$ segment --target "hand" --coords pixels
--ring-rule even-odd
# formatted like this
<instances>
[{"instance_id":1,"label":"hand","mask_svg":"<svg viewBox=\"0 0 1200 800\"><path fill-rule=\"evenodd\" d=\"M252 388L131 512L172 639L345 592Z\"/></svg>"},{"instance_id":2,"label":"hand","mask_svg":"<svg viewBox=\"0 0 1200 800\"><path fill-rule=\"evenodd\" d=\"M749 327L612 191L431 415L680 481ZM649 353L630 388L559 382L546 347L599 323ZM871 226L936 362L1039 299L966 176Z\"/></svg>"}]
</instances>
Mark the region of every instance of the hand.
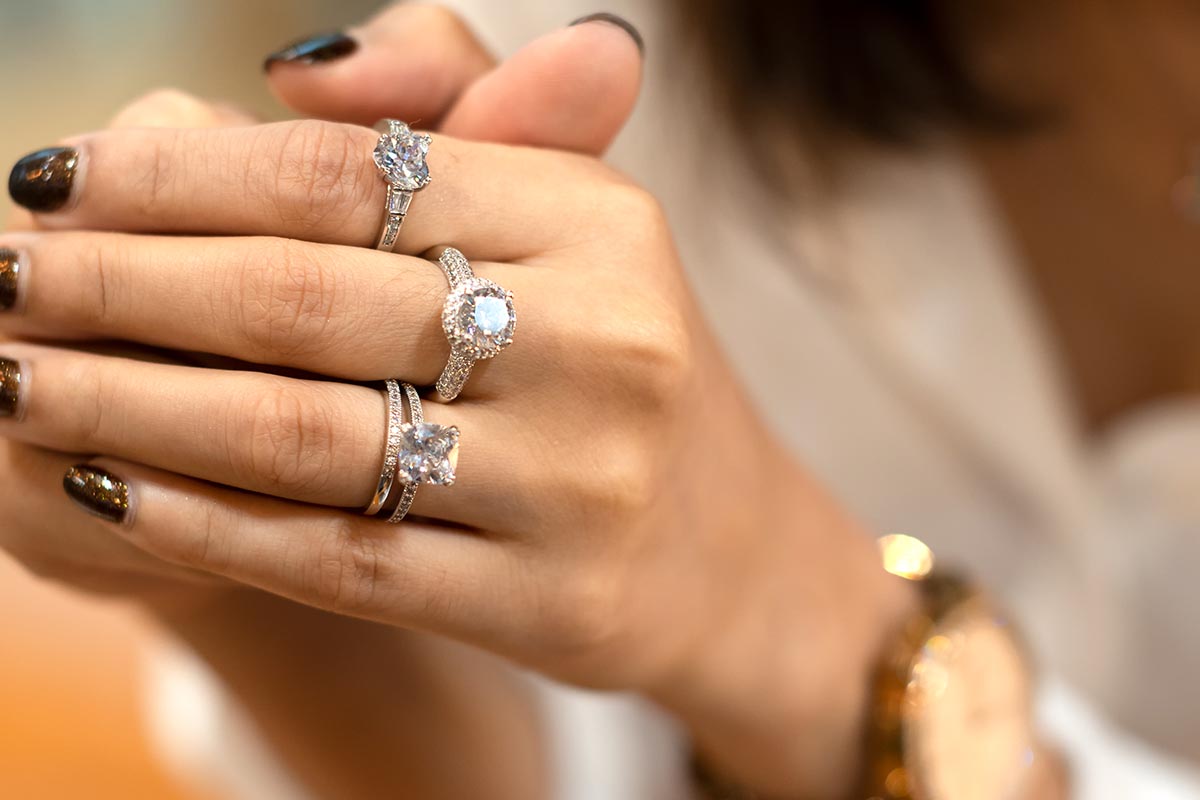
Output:
<instances>
[{"instance_id":1,"label":"hand","mask_svg":"<svg viewBox=\"0 0 1200 800\"><path fill-rule=\"evenodd\" d=\"M544 795L544 756L536 710L527 697L527 687L478 653L425 636L336 617L248 590L235 591L232 582L165 562L104 531L100 523L63 505L58 487L68 466L84 459L0 440L0 508L6 509L0 544L34 570L76 586L140 598L175 636L182 638L220 675L297 778L317 794L350 797L417 795L428 798L474 796L529 798ZM342 113L352 116L379 100L376 84L434 85L424 78L434 74L447 95L440 98L387 97L395 105L383 113L404 117L446 117L446 124L469 136L474 131L520 136L521 131L491 124L498 103L524 121L546 118L536 143L599 153L617 131L636 94L638 65L611 31L591 26L551 33L497 67L454 18L436 9L400 5L358 30L364 57L333 73L297 65L273 68L270 78L281 95L294 105L319 104L323 96L336 97ZM218 127L253 123L244 114L166 89L147 96L117 113L113 127ZM558 124L565 105L540 80L547 70L614 102L574 110L570 126ZM463 86L456 94L446 79L446 52L473 68L455 73ZM444 763L447 752L466 762L495 764L487 772L463 771ZM416 38L408 42L388 38L394 30ZM29 230L35 221L26 214L17 222ZM145 358L133 349L121 355ZM336 651L336 659L314 655ZM349 668L356 680L342 680Z\"/></svg>"},{"instance_id":2,"label":"hand","mask_svg":"<svg viewBox=\"0 0 1200 800\"><path fill-rule=\"evenodd\" d=\"M456 636L575 683L641 689L679 712L708 747L763 789L835 791L849 779L842 739L853 738L860 682L897 590L879 579L871 548L773 442L751 411L708 334L683 281L661 213L648 195L588 158L437 138L430 160L437 180L417 198L400 240L407 257L367 251L383 202L383 186L368 159L376 136L361 128L308 122L215 131L141 131L81 138L78 178L64 208L39 217L43 227L223 234L228 238L151 237L108 233L45 233L22 240L37 280L29 282L24 315L11 321L13 332L45 336L64 326L80 334L204 351L356 381L398 376L428 384L447 356L436 318L446 285L437 269L411 255L449 241L476 259L477 271L515 291L523 321L514 347L479 371L459 404L430 408L430 418L465 432L459 482L453 489L423 488L414 512L449 525L409 524L398 530L319 506L363 506L378 475L383 433L379 392L356 385L105 359L45 346L12 346L31 372L25 421L5 424L5 434L46 446L99 452L133 497L132 514L109 508L113 532L166 560L230 577L319 607Z\"/></svg>"},{"instance_id":3,"label":"hand","mask_svg":"<svg viewBox=\"0 0 1200 800\"><path fill-rule=\"evenodd\" d=\"M512 59L498 65L456 15L437 6L391 6L353 32L363 46L336 70L313 69L303 64L277 64L267 77L284 104L331 119L354 120L387 116L441 119L460 135L499 135L509 142L531 134L529 143L596 153L602 152L623 124L638 90L638 59L627 58L623 43L605 29L588 26L551 33L519 51ZM0 439L0 508L8 509L0 547L37 574L84 590L151 599L158 605L195 594L195 588L227 587L229 582L169 564L125 542L98 534L96 524L63 507L46 487L58 487L67 468L85 456L61 455ZM151 92L117 111L110 128L208 128L253 125L257 120L231 106L200 100L176 89ZM547 87L542 78L548 71L611 102L587 107L565 103L557 82ZM34 215L17 208L9 221L9 232L35 229ZM542 119L541 128L495 125L500 108L526 125ZM164 360L164 355L133 348L108 351L125 357ZM431 93L377 91L402 86L438 90ZM65 329L50 334L56 338L73 336ZM571 112L570 126L561 116L565 109Z\"/></svg>"}]
</instances>

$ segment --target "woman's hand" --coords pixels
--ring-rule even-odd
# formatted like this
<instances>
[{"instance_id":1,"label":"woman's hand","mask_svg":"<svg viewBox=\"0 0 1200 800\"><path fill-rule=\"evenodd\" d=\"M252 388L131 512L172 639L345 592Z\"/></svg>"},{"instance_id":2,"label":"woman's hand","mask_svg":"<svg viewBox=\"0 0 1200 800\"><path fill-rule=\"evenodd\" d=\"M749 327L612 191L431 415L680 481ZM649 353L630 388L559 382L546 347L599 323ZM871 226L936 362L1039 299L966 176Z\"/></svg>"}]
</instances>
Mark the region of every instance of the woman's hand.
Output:
<instances>
[{"instance_id":1,"label":"woman's hand","mask_svg":"<svg viewBox=\"0 0 1200 800\"><path fill-rule=\"evenodd\" d=\"M274 65L267 76L272 88L287 105L332 119L357 120L388 114L445 120L448 127L466 136L500 135L518 142L525 131L488 122L501 106L528 125L543 122L531 144L598 153L605 149L629 112L637 92L639 59L628 55L625 41L606 26L584 26L552 32L528 45L503 64L497 64L458 17L441 7L397 4L352 31L361 48L335 70L296 63ZM228 582L168 564L129 544L96 533L97 525L55 502L39 503L46 485L58 486L66 469L84 456L68 456L0 439L0 508L9 509L0 538L0 547L37 574L91 591L152 599L156 605L194 596L196 587L228 586ZM202 100L176 90L157 90L116 111L110 128L209 128L253 125L257 120L231 106ZM563 123L560 83L547 88L541 79L547 70L612 100L603 107L575 108L570 127ZM19 208L9 221L9 232L34 229L32 214ZM168 354L108 347L110 354L167 361ZM403 86L424 87L425 93L377 90Z\"/></svg>"},{"instance_id":2,"label":"woman's hand","mask_svg":"<svg viewBox=\"0 0 1200 800\"><path fill-rule=\"evenodd\" d=\"M473 258L477 272L515 292L521 321L513 347L478 369L460 403L426 408L429 419L463 431L458 484L419 490L414 512L430 521L393 528L332 508L365 506L379 475L384 415L379 391L345 382L141 363L41 345L8 345L22 364L24 419L2 422L4 435L58 450L104 454L93 462L129 493L128 511L108 503L111 491L96 492L92 505L111 521L110 532L169 562L254 585L323 609L456 636L573 683L643 690L680 714L719 765L759 789L831 795L853 780L858 724L871 658L907 597L880 575L872 548L780 450L754 415L698 315L656 202L627 180L585 157L436 137L430 159L435 181L415 199L395 256L368 250L384 203L384 186L370 161L376 134L351 126L304 122L222 130L138 130L96 134L73 141L80 158L61 207L38 215L45 231L4 241L25 253L24 310L4 323L20 336L114 338L222 355L356 382L395 377L432 384L448 355L438 320L446 279L418 253L449 243Z\"/></svg>"},{"instance_id":3,"label":"woman's hand","mask_svg":"<svg viewBox=\"0 0 1200 800\"><path fill-rule=\"evenodd\" d=\"M544 791L544 756L536 710L526 696L527 688L479 654L430 637L336 617L244 589L220 577L171 564L107 532L101 522L62 503L59 487L69 466L86 459L0 439L0 508L5 509L0 546L35 572L74 587L140 599L176 637L181 637L219 674L294 773L313 792L349 797L374 797L416 793L423 797L537 797ZM443 97L386 96L395 105L381 113L440 118L464 135L520 135L521 131L488 122L498 105L527 124L544 118L535 143L599 153L617 131L637 92L638 59L628 54L622 36L605 26L583 26L548 34L497 67L463 27L444 11L430 7L399 6L355 31L363 44L357 58L332 71L292 64L273 68L269 79L285 101L319 106L314 111L353 116L375 113L381 98L376 86L416 82L436 66ZM154 92L119 111L112 123L115 128L245 126L254 121L232 109L168 90ZM560 123L563 105L540 79L546 70L617 101L576 111L569 127ZM470 763L494 763L487 772L461 771L445 763L448 752ZM463 62L457 87L445 81L448 52ZM145 359L148 351L131 348L115 355ZM319 108L325 97L337 97L338 108ZM17 225L30 230L35 220L22 214ZM314 657L333 646L337 658ZM315 703L312 685L325 687ZM343 680L350 667L356 680Z\"/></svg>"},{"instance_id":4,"label":"woman's hand","mask_svg":"<svg viewBox=\"0 0 1200 800\"><path fill-rule=\"evenodd\" d=\"M749 412L700 324L675 260L665 222L651 197L590 158L437 138L430 158L436 181L416 198L400 243L410 255L449 242L474 256L477 272L515 291L523 327L510 350L479 368L460 403L428 409L434 422L457 425L465 437L457 486L419 491L414 513L456 525L459 531L413 525L398 530L321 506L364 507L378 476L384 430L381 394L376 389L338 382L142 363L23 343L8 348L25 366L24 420L6 422L4 434L56 450L97 453L176 474L133 476L144 467L104 462L129 480L132 506L127 533L173 562L220 560L231 575L329 609L472 637L555 674L588 683L643 684L711 626L712 615L680 614L674 605L737 564L727 531L753 527L778 451ZM199 351L360 382L398 376L428 386L443 368L448 351L438 321L446 278L427 260L357 248L375 234L385 189L370 158L377 134L352 126L301 122L216 130L136 130L98 133L76 141L80 163L67 208L38 218L43 227L77 229L11 239L29 266L22 314L6 320L10 334L44 339L68 330L79 336ZM223 231L228 237L137 236L109 231L149 229L178 234ZM717 476L709 453L736 458L737 475ZM309 505L283 503L182 479L186 476ZM640 621L620 612L624 603L639 610ZM190 546L209 533L203 554ZM733 491L712 492L713 477Z\"/></svg>"}]
</instances>

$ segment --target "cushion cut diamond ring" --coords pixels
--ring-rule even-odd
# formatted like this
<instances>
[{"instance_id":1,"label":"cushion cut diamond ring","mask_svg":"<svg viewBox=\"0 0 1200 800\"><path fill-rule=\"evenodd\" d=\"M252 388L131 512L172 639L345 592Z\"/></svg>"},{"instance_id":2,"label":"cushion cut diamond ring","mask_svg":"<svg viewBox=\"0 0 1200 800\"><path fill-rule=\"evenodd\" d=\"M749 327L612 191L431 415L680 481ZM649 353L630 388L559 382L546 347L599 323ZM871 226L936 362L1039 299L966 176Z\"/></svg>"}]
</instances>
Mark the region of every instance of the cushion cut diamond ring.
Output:
<instances>
[{"instance_id":1,"label":"cushion cut diamond ring","mask_svg":"<svg viewBox=\"0 0 1200 800\"><path fill-rule=\"evenodd\" d=\"M393 251L400 228L407 213L413 194L428 185L431 179L426 158L432 140L428 134L413 133L407 124L393 119L385 119L376 127L382 132L373 154L373 160L387 185L386 207L380 233L376 246L378 250Z\"/></svg>"}]
</instances>

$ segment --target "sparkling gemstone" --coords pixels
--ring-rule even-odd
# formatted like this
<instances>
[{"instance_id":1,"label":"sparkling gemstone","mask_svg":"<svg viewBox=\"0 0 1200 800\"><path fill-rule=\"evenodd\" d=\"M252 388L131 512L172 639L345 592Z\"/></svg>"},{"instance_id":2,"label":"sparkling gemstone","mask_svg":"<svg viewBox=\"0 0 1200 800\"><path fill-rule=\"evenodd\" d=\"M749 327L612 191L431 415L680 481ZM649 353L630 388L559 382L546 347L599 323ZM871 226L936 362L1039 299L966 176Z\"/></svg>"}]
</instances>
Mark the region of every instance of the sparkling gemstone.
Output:
<instances>
[{"instance_id":1,"label":"sparkling gemstone","mask_svg":"<svg viewBox=\"0 0 1200 800\"><path fill-rule=\"evenodd\" d=\"M447 427L432 423L413 424L403 425L397 476L402 483L409 484L428 483L438 485L449 485L454 482L459 440L459 430L454 426Z\"/></svg>"},{"instance_id":2,"label":"sparkling gemstone","mask_svg":"<svg viewBox=\"0 0 1200 800\"><path fill-rule=\"evenodd\" d=\"M491 296L484 296L475 298L474 307L474 318L476 327L482 334L493 337L502 332L507 326L509 318L507 304L503 298Z\"/></svg>"},{"instance_id":3,"label":"sparkling gemstone","mask_svg":"<svg viewBox=\"0 0 1200 800\"><path fill-rule=\"evenodd\" d=\"M475 358L488 358L497 354L512 341L516 319L511 294L496 284L483 278L472 278L462 283L448 297L443 313L443 325L451 342L465 349Z\"/></svg>"},{"instance_id":4,"label":"sparkling gemstone","mask_svg":"<svg viewBox=\"0 0 1200 800\"><path fill-rule=\"evenodd\" d=\"M428 135L414 133L405 125L399 125L395 132L386 133L381 136L374 151L374 161L387 181L399 189L413 191L423 187L431 180L426 160L431 140Z\"/></svg>"}]
</instances>

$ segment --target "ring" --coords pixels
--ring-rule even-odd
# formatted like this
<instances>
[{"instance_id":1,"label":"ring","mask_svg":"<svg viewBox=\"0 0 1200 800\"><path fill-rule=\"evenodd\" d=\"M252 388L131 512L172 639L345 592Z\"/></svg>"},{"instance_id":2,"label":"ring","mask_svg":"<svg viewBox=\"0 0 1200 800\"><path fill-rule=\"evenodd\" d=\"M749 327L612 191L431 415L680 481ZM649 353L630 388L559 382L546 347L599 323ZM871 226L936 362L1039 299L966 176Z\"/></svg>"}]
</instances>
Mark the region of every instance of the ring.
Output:
<instances>
[{"instance_id":1,"label":"ring","mask_svg":"<svg viewBox=\"0 0 1200 800\"><path fill-rule=\"evenodd\" d=\"M407 124L393 119L385 119L376 126L381 133L373 154L374 162L387 185L387 193L385 211L380 234L376 246L378 250L392 251L414 193L428 185L431 179L426 161L426 157L432 140L428 134L414 134Z\"/></svg>"},{"instance_id":2,"label":"ring","mask_svg":"<svg viewBox=\"0 0 1200 800\"><path fill-rule=\"evenodd\" d=\"M476 361L491 358L511 344L516 322L512 293L491 281L475 276L467 259L456 249L447 246L439 256L438 263L450 284L450 291L443 307L442 326L451 347L451 356L436 384L438 399L448 403L460 394L470 375Z\"/></svg>"},{"instance_id":3,"label":"ring","mask_svg":"<svg viewBox=\"0 0 1200 800\"><path fill-rule=\"evenodd\" d=\"M388 519L388 523L398 523L406 516L412 505L418 485L424 483L446 486L454 484L459 448L459 429L455 426L444 426L424 421L421 399L415 388L409 383L400 383L408 400L409 421L400 426L400 442L394 481L403 487L398 504Z\"/></svg>"},{"instance_id":4,"label":"ring","mask_svg":"<svg viewBox=\"0 0 1200 800\"><path fill-rule=\"evenodd\" d=\"M383 466L372 500L363 513L368 516L374 516L383 508L389 497L395 476L401 444L403 416L403 397L399 384L394 380L385 380L387 421Z\"/></svg>"}]
</instances>

